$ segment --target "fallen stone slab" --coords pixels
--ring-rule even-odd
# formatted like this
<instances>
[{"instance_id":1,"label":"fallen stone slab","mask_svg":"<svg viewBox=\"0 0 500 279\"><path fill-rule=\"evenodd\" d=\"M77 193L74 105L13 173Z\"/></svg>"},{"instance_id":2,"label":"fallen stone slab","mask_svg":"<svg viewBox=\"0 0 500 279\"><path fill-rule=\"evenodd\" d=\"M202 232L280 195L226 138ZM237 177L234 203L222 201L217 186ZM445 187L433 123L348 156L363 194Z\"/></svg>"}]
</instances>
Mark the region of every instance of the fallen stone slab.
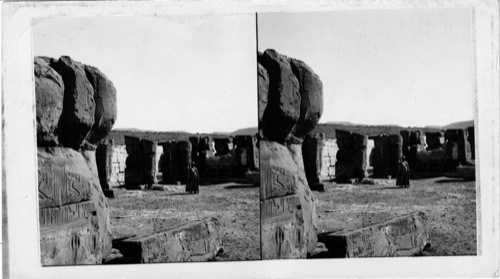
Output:
<instances>
[{"instance_id":1,"label":"fallen stone slab","mask_svg":"<svg viewBox=\"0 0 500 279\"><path fill-rule=\"evenodd\" d=\"M219 250L222 248L222 238L217 219L213 218L194 222L179 227L150 235L146 235L133 237L123 240L120 244L120 250L127 262L140 263L156 263L179 262L197 262L208 261L214 259Z\"/></svg>"},{"instance_id":2,"label":"fallen stone slab","mask_svg":"<svg viewBox=\"0 0 500 279\"><path fill-rule=\"evenodd\" d=\"M400 216L368 226L355 229L351 229L335 232L323 233L318 235L319 242L323 242L328 250L329 257L338 258L371 257L384 257L411 256L423 250L426 246L430 245L429 234L427 226L427 218L424 212L419 212Z\"/></svg>"}]
</instances>

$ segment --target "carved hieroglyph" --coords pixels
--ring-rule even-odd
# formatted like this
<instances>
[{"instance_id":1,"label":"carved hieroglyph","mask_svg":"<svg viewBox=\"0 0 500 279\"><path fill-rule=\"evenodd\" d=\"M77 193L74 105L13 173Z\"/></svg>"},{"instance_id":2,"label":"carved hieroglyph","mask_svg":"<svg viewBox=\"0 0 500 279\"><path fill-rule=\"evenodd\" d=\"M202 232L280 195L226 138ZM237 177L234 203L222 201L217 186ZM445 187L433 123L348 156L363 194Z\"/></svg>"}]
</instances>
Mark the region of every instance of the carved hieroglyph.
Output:
<instances>
[{"instance_id":1,"label":"carved hieroglyph","mask_svg":"<svg viewBox=\"0 0 500 279\"><path fill-rule=\"evenodd\" d=\"M69 204L58 207L41 208L39 216L40 225L41 251L41 255L42 265L63 265L86 264L100 264L102 260L102 252L99 233L97 216L94 203L89 200L84 202Z\"/></svg>"}]
</instances>

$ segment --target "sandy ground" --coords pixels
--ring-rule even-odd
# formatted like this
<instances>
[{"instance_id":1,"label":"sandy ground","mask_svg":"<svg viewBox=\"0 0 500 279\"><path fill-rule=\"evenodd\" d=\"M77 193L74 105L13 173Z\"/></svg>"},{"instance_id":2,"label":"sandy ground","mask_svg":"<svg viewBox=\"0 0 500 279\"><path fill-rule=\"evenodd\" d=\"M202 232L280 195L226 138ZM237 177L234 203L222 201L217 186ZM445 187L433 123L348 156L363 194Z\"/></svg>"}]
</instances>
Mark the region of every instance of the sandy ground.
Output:
<instances>
[{"instance_id":1,"label":"sandy ground","mask_svg":"<svg viewBox=\"0 0 500 279\"><path fill-rule=\"evenodd\" d=\"M409 189L395 188L395 180L374 180L375 184L337 184L333 182L325 183L325 193L314 192L317 200L318 228L319 232L325 232L358 227L396 216L417 211L422 211L427 215L430 232L431 247L422 252L422 256L467 255L476 255L476 195L475 182L442 177L415 180L411 180Z\"/></svg>"},{"instance_id":2,"label":"sandy ground","mask_svg":"<svg viewBox=\"0 0 500 279\"><path fill-rule=\"evenodd\" d=\"M123 188L113 188L115 195L115 199L108 199L110 207L111 232L115 238L137 235L150 234L170 228L192 221L213 217L217 218L220 224L223 237L223 252L218 254L216 261L260 260L260 248L259 191L258 187L246 184L226 183L214 185L201 185L199 194L188 194L184 192L184 186L167 186L162 190L127 190Z\"/></svg>"}]
</instances>

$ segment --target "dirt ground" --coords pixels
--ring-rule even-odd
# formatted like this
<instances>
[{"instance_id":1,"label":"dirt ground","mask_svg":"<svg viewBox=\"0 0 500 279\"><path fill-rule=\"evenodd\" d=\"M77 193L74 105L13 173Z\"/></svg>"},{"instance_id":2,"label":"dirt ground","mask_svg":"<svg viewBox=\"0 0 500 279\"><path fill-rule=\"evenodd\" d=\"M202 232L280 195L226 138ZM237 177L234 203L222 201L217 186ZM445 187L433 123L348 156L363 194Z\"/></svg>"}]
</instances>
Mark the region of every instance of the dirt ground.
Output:
<instances>
[{"instance_id":1,"label":"dirt ground","mask_svg":"<svg viewBox=\"0 0 500 279\"><path fill-rule=\"evenodd\" d=\"M127 190L123 188L113 188L115 195L115 199L109 199L111 231L114 238L118 238L135 235L149 234L178 226L185 223L212 217L217 218L220 224L223 237L223 252L217 255L216 261L256 260L260 258L259 188L249 184L226 183L214 185L200 185L199 194L188 194L184 192L184 186L165 186L163 190Z\"/></svg>"},{"instance_id":2,"label":"dirt ground","mask_svg":"<svg viewBox=\"0 0 500 279\"><path fill-rule=\"evenodd\" d=\"M431 247L422 252L421 256L470 255L476 255L476 192L475 181L465 181L461 179L442 177L410 180L410 189L395 188L395 180L371 180L376 184L337 184L333 182L325 183L325 193L314 192L317 200L318 228L319 232L328 232L348 228L352 228L372 223L396 216L417 211L422 211L428 216L428 226L430 233Z\"/></svg>"}]
</instances>

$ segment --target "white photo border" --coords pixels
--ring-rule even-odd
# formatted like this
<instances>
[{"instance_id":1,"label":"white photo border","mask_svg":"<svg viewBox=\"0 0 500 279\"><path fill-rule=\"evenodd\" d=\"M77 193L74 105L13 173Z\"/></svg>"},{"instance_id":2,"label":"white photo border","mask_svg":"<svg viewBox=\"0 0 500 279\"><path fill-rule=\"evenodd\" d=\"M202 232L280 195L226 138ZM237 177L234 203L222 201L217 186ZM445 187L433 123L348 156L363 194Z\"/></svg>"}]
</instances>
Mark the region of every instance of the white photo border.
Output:
<instances>
[{"instance_id":1,"label":"white photo border","mask_svg":"<svg viewBox=\"0 0 500 279\"><path fill-rule=\"evenodd\" d=\"M368 0L360 1L352 0L312 1L305 3L298 1L246 1L126 1L52 2L5 2L2 8L2 113L3 121L2 148L3 238L4 276L14 278L163 278L167 276L178 278L229 278L354 277L499 277L500 214L499 199L500 172L499 69L499 6L497 1L442 1ZM239 14L243 15L272 12L293 12L383 9L417 9L427 9L468 8L471 12L473 31L475 88L476 165L477 188L478 256L386 258L291 260L193 263L170 263L166 264L42 267L40 261L38 218L36 179L35 101L33 75L33 46L31 30L32 19L49 17L102 16L166 16L174 14Z\"/></svg>"}]
</instances>

